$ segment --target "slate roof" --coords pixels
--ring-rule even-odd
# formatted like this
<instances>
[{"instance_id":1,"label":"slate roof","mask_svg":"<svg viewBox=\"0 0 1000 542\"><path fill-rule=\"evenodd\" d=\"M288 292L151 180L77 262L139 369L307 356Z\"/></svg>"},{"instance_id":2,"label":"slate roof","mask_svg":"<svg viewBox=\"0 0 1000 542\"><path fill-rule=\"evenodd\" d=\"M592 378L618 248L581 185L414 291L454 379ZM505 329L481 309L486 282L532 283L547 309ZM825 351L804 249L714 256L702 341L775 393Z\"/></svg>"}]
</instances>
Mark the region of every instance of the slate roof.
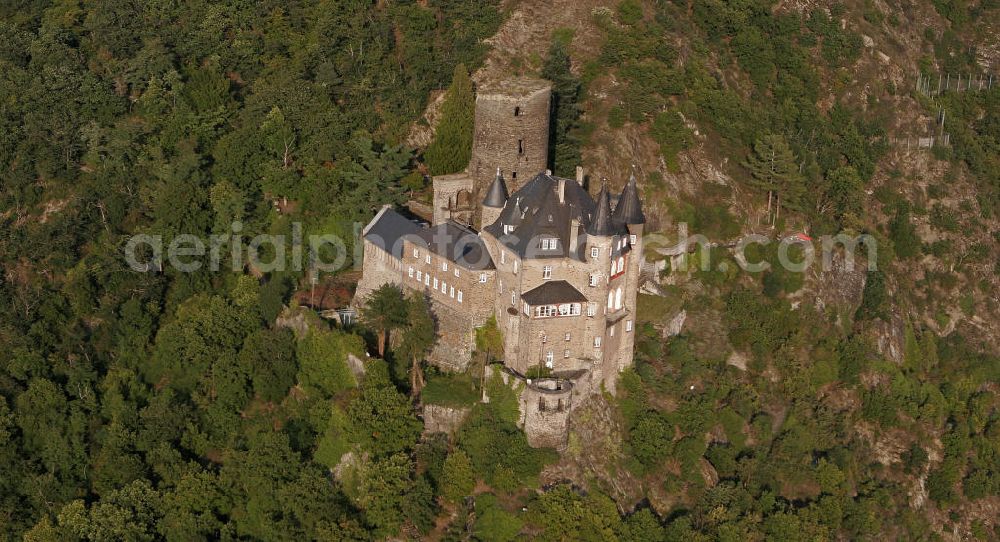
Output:
<instances>
[{"instance_id":1,"label":"slate roof","mask_svg":"<svg viewBox=\"0 0 1000 542\"><path fill-rule=\"evenodd\" d=\"M509 197L496 222L485 226L484 230L496 237L503 245L523 258L582 257L575 247L571 247L573 220L578 222L577 243L582 244L595 211L594 200L580 184L572 179L562 179L542 172L533 178ZM542 238L558 238L556 249L543 250L539 247ZM624 230L611 223L610 208L607 217L608 228L613 231ZM560 179L564 184L564 195L562 203L559 198L559 187ZM513 230L505 234L504 226L512 226Z\"/></svg>"},{"instance_id":2,"label":"slate roof","mask_svg":"<svg viewBox=\"0 0 1000 542\"><path fill-rule=\"evenodd\" d=\"M496 208L502 208L506 203L508 199L508 191L501 172L498 167L496 177L491 184L483 201L484 206Z\"/></svg>"},{"instance_id":3,"label":"slate roof","mask_svg":"<svg viewBox=\"0 0 1000 542\"><path fill-rule=\"evenodd\" d=\"M597 197L596 207L590 223L587 228L587 234L597 236L610 236L616 233L616 225L613 221L609 194L606 183L605 183Z\"/></svg>"},{"instance_id":4,"label":"slate roof","mask_svg":"<svg viewBox=\"0 0 1000 542\"><path fill-rule=\"evenodd\" d=\"M614 210L612 219L618 224L644 224L645 220L639 195L634 171L630 176L619 198Z\"/></svg>"},{"instance_id":5,"label":"slate roof","mask_svg":"<svg viewBox=\"0 0 1000 542\"><path fill-rule=\"evenodd\" d=\"M579 302L582 303L587 301L587 298L578 290L565 280L556 280L547 282L523 294L521 298L525 302L532 306Z\"/></svg>"},{"instance_id":6,"label":"slate roof","mask_svg":"<svg viewBox=\"0 0 1000 542\"><path fill-rule=\"evenodd\" d=\"M403 239L423 247L459 265L472 270L485 270L495 268L483 241L475 231L451 221L432 227L410 220L388 207L384 207L364 230L364 238L391 254L398 259L402 259Z\"/></svg>"},{"instance_id":7,"label":"slate roof","mask_svg":"<svg viewBox=\"0 0 1000 542\"><path fill-rule=\"evenodd\" d=\"M402 239L408 236L412 239L418 239L419 232L424 228L418 223L408 219L385 205L364 230L364 238L397 258L402 258L403 243Z\"/></svg>"}]
</instances>

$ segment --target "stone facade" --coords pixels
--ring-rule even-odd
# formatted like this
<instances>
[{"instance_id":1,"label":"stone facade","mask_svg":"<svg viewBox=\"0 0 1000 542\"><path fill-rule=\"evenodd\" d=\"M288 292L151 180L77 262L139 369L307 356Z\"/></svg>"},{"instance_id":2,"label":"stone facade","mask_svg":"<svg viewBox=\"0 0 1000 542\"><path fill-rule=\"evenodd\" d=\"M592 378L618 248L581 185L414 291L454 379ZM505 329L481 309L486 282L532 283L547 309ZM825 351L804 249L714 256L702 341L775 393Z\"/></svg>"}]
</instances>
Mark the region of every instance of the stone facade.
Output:
<instances>
[{"instance_id":1,"label":"stone facade","mask_svg":"<svg viewBox=\"0 0 1000 542\"><path fill-rule=\"evenodd\" d=\"M448 175L436 176L432 179L434 191L434 223L438 224L450 219L463 224L478 226L490 223L482 220L480 203L498 167L508 176L510 190L515 190L532 176L546 169L548 160L549 121L551 104L551 84L543 80L528 78L517 78L498 85L485 85L477 90L472 155L469 166L464 172Z\"/></svg>"},{"instance_id":2,"label":"stone facade","mask_svg":"<svg viewBox=\"0 0 1000 542\"><path fill-rule=\"evenodd\" d=\"M464 371L471 360L476 328L495 316L504 341L502 378L521 382L520 422L533 446L564 447L573 409L588 395L606 390L614 394L619 373L633 363L635 310L643 253L642 232L645 223L634 175L613 206L606 185L595 200L582 185L579 171L576 180L554 177L546 170L550 88L549 83L520 78L502 89L479 89L473 158L466 172L434 178L434 225L417 224L386 208L364 229L364 274L358 286L357 300L387 281L427 295L438 327L438 341L428 361L448 370ZM545 374L543 378L528 379L529 374Z\"/></svg>"}]
</instances>

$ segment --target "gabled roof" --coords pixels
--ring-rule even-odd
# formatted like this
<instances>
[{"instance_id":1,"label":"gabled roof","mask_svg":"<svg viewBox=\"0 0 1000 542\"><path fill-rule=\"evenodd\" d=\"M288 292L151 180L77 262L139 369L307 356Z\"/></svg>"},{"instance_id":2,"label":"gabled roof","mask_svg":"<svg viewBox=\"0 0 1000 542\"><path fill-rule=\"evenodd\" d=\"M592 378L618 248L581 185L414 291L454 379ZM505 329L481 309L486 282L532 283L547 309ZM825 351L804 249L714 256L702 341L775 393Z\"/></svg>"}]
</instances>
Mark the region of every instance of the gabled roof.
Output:
<instances>
[{"instance_id":1,"label":"gabled roof","mask_svg":"<svg viewBox=\"0 0 1000 542\"><path fill-rule=\"evenodd\" d=\"M495 268L483 241L475 231L450 221L433 227L428 227L420 223L408 219L386 205L362 232L365 239L399 259L403 257L403 243L404 239L429 250L459 265L472 270L485 270Z\"/></svg>"},{"instance_id":2,"label":"gabled roof","mask_svg":"<svg viewBox=\"0 0 1000 542\"><path fill-rule=\"evenodd\" d=\"M587 301L587 298L578 290L565 280L556 280L547 282L527 292L522 295L522 300L531 306L545 305L567 303L582 303Z\"/></svg>"},{"instance_id":3,"label":"gabled roof","mask_svg":"<svg viewBox=\"0 0 1000 542\"><path fill-rule=\"evenodd\" d=\"M547 173L537 175L509 197L498 218L493 224L487 225L483 229L495 237L507 248L523 258L571 257L577 255L576 247L569 246L574 236L572 230L575 221L579 229L576 233L577 243L582 243L585 237L583 233L590 222L594 209L593 199L577 181L553 176ZM539 244L543 238L554 238L558 240L555 249L541 250ZM512 232L504 232L504 226L514 227ZM560 200L560 182L562 182L562 197Z\"/></svg>"},{"instance_id":4,"label":"gabled roof","mask_svg":"<svg viewBox=\"0 0 1000 542\"><path fill-rule=\"evenodd\" d=\"M645 220L639 195L634 171L630 176L619 198L614 210L613 217L614 222L621 225L638 224L644 224Z\"/></svg>"},{"instance_id":5,"label":"gabled roof","mask_svg":"<svg viewBox=\"0 0 1000 542\"><path fill-rule=\"evenodd\" d=\"M402 239L408 236L411 240L418 239L418 235L423 228L420 224L406 218L387 205L383 207L370 223L366 227L363 232L364 238L373 244L397 258L402 258L403 243Z\"/></svg>"},{"instance_id":6,"label":"gabled roof","mask_svg":"<svg viewBox=\"0 0 1000 542\"><path fill-rule=\"evenodd\" d=\"M483 270L494 269L494 265L484 242L474 230L452 221L450 221L428 228L421 228L417 235L424 246L436 254L468 269L475 270Z\"/></svg>"}]
</instances>

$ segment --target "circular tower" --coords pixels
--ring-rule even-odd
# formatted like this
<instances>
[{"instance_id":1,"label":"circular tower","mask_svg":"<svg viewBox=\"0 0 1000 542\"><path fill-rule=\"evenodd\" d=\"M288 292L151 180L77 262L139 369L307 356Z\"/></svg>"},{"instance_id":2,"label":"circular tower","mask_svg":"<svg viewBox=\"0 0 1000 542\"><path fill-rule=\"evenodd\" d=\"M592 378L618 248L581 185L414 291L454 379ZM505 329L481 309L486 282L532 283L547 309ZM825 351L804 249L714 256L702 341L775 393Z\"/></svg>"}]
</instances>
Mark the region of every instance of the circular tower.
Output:
<instances>
[{"instance_id":1,"label":"circular tower","mask_svg":"<svg viewBox=\"0 0 1000 542\"><path fill-rule=\"evenodd\" d=\"M531 178L547 169L551 86L550 82L536 78L519 77L490 83L484 83L477 89L472 156L469 167L477 195L481 200L496 175L497 167L501 170L506 179L508 189L512 193Z\"/></svg>"}]
</instances>

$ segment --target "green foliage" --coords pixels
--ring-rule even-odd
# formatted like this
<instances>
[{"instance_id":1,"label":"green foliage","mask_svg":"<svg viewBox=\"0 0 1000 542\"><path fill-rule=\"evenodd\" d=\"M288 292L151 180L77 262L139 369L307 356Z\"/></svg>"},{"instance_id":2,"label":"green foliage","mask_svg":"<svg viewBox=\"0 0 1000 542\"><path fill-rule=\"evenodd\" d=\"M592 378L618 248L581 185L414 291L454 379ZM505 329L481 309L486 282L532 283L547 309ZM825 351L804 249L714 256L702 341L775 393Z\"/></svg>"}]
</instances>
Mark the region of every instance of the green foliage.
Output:
<instances>
[{"instance_id":1,"label":"green foliage","mask_svg":"<svg viewBox=\"0 0 1000 542\"><path fill-rule=\"evenodd\" d=\"M327 396L332 396L357 385L355 379L348 366L347 354L363 357L363 344L360 337L333 330L312 328L298 342L296 348L299 365L298 382L310 389Z\"/></svg>"},{"instance_id":2,"label":"green foliage","mask_svg":"<svg viewBox=\"0 0 1000 542\"><path fill-rule=\"evenodd\" d=\"M441 373L428 376L427 383L421 392L421 402L425 404L441 405L458 407L469 406L479 401L480 393L476 386L476 383L470 375L464 373L456 374Z\"/></svg>"},{"instance_id":3,"label":"green foliage","mask_svg":"<svg viewBox=\"0 0 1000 542\"><path fill-rule=\"evenodd\" d=\"M467 455L459 449L449 454L443 465L441 485L441 495L450 502L458 502L463 498L471 493L475 485L475 472Z\"/></svg>"},{"instance_id":4,"label":"green foliage","mask_svg":"<svg viewBox=\"0 0 1000 542\"><path fill-rule=\"evenodd\" d=\"M650 129L650 135L660 146L660 150L670 170L676 172L679 168L677 161L677 153L689 147L693 142L693 137L691 132L687 127L679 113L675 111L665 111L656 115Z\"/></svg>"},{"instance_id":5,"label":"green foliage","mask_svg":"<svg viewBox=\"0 0 1000 542\"><path fill-rule=\"evenodd\" d=\"M581 159L580 155L579 126L580 109L578 102L581 92L581 82L570 72L570 58L568 52L568 44L563 40L554 40L542 69L542 77L552 82L552 113L550 123L549 148L550 169L557 175L572 178L575 174L575 169L580 163Z\"/></svg>"},{"instance_id":6,"label":"green foliage","mask_svg":"<svg viewBox=\"0 0 1000 542\"><path fill-rule=\"evenodd\" d=\"M887 295L884 274L880 269L867 272L865 286L862 295L862 302L856 313L855 318L859 320L863 320L875 318L884 318L885 314L885 304Z\"/></svg>"},{"instance_id":7,"label":"green foliage","mask_svg":"<svg viewBox=\"0 0 1000 542\"><path fill-rule=\"evenodd\" d=\"M361 389L361 396L354 400L348 408L348 415L352 440L361 444L364 449L378 458L407 450L413 447L422 429L422 423L417 419L411 403L406 396L397 391L388 380L387 375L380 375L376 372L368 372Z\"/></svg>"},{"instance_id":8,"label":"green foliage","mask_svg":"<svg viewBox=\"0 0 1000 542\"><path fill-rule=\"evenodd\" d=\"M394 330L402 327L407 323L408 309L407 303L399 286L390 283L386 283L376 289L369 294L359 312L359 317L362 323L378 332L378 350L380 356L385 356L389 334Z\"/></svg>"},{"instance_id":9,"label":"green foliage","mask_svg":"<svg viewBox=\"0 0 1000 542\"><path fill-rule=\"evenodd\" d=\"M463 170L469 163L471 157L475 102L472 83L465 65L459 64L455 68L451 83L441 109L441 117L436 128L435 138L424 154L424 159L433 174L438 175L453 173Z\"/></svg>"},{"instance_id":10,"label":"green foliage","mask_svg":"<svg viewBox=\"0 0 1000 542\"><path fill-rule=\"evenodd\" d=\"M476 405L457 434L458 447L468 456L476 472L489 484L501 489L512 490L520 486L532 484L546 462L553 461L555 453L551 450L530 448L523 432L515 425L514 420L495 403L491 394L491 403ZM512 483L513 487L504 487Z\"/></svg>"}]
</instances>

